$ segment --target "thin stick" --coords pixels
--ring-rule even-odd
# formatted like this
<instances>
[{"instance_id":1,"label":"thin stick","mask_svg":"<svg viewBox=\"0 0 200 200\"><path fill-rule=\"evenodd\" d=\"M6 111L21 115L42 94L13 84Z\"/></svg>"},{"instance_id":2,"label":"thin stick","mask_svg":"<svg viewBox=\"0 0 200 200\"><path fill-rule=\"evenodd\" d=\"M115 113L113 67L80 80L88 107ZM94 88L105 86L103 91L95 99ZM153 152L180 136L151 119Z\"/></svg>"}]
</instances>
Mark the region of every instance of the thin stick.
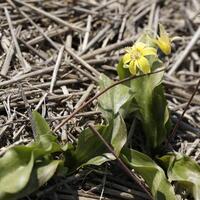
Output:
<instances>
[{"instance_id":1,"label":"thin stick","mask_svg":"<svg viewBox=\"0 0 200 200\"><path fill-rule=\"evenodd\" d=\"M196 86L194 91L191 96L183 112L180 117L176 123L174 128L172 132L169 136L167 142L166 140L166 144L167 146L174 137L175 137L176 133L177 130L183 118L185 113L188 109L193 99L193 98L197 91L200 85L200 78L199 81Z\"/></svg>"},{"instance_id":2,"label":"thin stick","mask_svg":"<svg viewBox=\"0 0 200 200\"><path fill-rule=\"evenodd\" d=\"M111 147L98 131L90 124L88 125L91 130L103 143L107 148L115 157L118 163L121 168L133 181L137 183L144 192L148 195L149 199L153 199L151 194L140 181L131 171L123 162L116 154L112 147Z\"/></svg>"},{"instance_id":3,"label":"thin stick","mask_svg":"<svg viewBox=\"0 0 200 200\"><path fill-rule=\"evenodd\" d=\"M69 95L59 95L49 96L48 98L48 102L52 102L57 103L54 101L62 101L60 100L65 99L72 96L77 96L82 95L85 93L83 92L78 92L74 93L70 93ZM20 107L24 106L24 102L23 101L20 101L16 102L10 103L10 107L16 107L20 108ZM41 100L37 98L35 98L33 99L27 100L29 104L34 104L39 102ZM0 104L0 111L4 110L5 108L4 106Z\"/></svg>"},{"instance_id":4,"label":"thin stick","mask_svg":"<svg viewBox=\"0 0 200 200\"><path fill-rule=\"evenodd\" d=\"M24 74L20 76L16 77L6 81L0 82L0 86L4 86L15 83L29 77L33 77L38 75L42 75L43 74L48 73L54 70L54 66L49 66L51 67L46 67L46 68L30 72L26 74Z\"/></svg>"},{"instance_id":5,"label":"thin stick","mask_svg":"<svg viewBox=\"0 0 200 200\"><path fill-rule=\"evenodd\" d=\"M34 110L37 111L45 100L48 94L49 93L45 93L45 95L44 93L40 100L38 104L36 106Z\"/></svg>"},{"instance_id":6,"label":"thin stick","mask_svg":"<svg viewBox=\"0 0 200 200\"><path fill-rule=\"evenodd\" d=\"M24 69L25 72L29 72L31 69L30 63L29 65L23 57L19 46L19 45L15 36L14 29L14 27L13 27L11 19L8 11L7 8L4 8L5 13L9 26L10 31L12 36L13 41L15 45L15 47L17 54L19 60L21 64Z\"/></svg>"},{"instance_id":7,"label":"thin stick","mask_svg":"<svg viewBox=\"0 0 200 200\"><path fill-rule=\"evenodd\" d=\"M154 36L156 36L157 31L158 33L158 28L159 16L160 8L159 3L156 7L154 19L153 27L152 27L154 32Z\"/></svg>"},{"instance_id":8,"label":"thin stick","mask_svg":"<svg viewBox=\"0 0 200 200\"><path fill-rule=\"evenodd\" d=\"M69 31L67 27L63 27L61 28L57 28L52 30L46 31L46 35L50 38L55 37L53 36L61 35L66 32ZM40 35L36 37L32 39L31 39L28 41L27 42L28 44L33 46L40 43L40 42L44 41L45 38L41 35Z\"/></svg>"},{"instance_id":9,"label":"thin stick","mask_svg":"<svg viewBox=\"0 0 200 200\"><path fill-rule=\"evenodd\" d=\"M120 41L120 42L109 45L103 48L99 48L91 52L89 52L86 54L82 55L82 59L86 60L100 54L110 52L110 51L119 49L125 47L129 45L132 45L136 37L137 36L132 36L131 38Z\"/></svg>"},{"instance_id":10,"label":"thin stick","mask_svg":"<svg viewBox=\"0 0 200 200\"><path fill-rule=\"evenodd\" d=\"M172 75L181 64L192 49L194 45L195 45L198 40L200 36L200 25L199 27L195 33L191 40L188 44L183 52L179 52L181 53L176 57L178 58L176 62L174 63L172 67L168 72L167 74L170 75Z\"/></svg>"},{"instance_id":11,"label":"thin stick","mask_svg":"<svg viewBox=\"0 0 200 200\"><path fill-rule=\"evenodd\" d=\"M77 103L74 107L76 109L81 106L81 104L85 102L86 98L87 99L94 87L94 84L90 84L86 91Z\"/></svg>"},{"instance_id":12,"label":"thin stick","mask_svg":"<svg viewBox=\"0 0 200 200\"><path fill-rule=\"evenodd\" d=\"M36 130L35 123L33 119L31 108L31 107L27 100L26 96L22 87L20 83L18 86L21 93L21 95L25 105L25 108L27 108L29 119L31 123L31 126L33 134L33 138L35 139L36 135Z\"/></svg>"},{"instance_id":13,"label":"thin stick","mask_svg":"<svg viewBox=\"0 0 200 200\"><path fill-rule=\"evenodd\" d=\"M148 28L151 29L153 28L153 24L155 13L157 2L158 1L154 1L151 6L151 10L149 16L148 24Z\"/></svg>"},{"instance_id":14,"label":"thin stick","mask_svg":"<svg viewBox=\"0 0 200 200\"><path fill-rule=\"evenodd\" d=\"M129 14L125 14L125 15L122 20L121 26L119 31L118 38L117 42L119 43L121 40L123 36L124 31L126 26L126 23L128 15Z\"/></svg>"},{"instance_id":15,"label":"thin stick","mask_svg":"<svg viewBox=\"0 0 200 200\"><path fill-rule=\"evenodd\" d=\"M101 75L100 74L100 72L99 72L90 65L88 63L75 53L74 54L73 50L65 45L65 49L75 60L81 64L88 70L95 74L97 76Z\"/></svg>"},{"instance_id":16,"label":"thin stick","mask_svg":"<svg viewBox=\"0 0 200 200\"><path fill-rule=\"evenodd\" d=\"M85 78L81 80L75 79L60 80L56 81L55 85L57 86L61 86L65 85L74 84L78 83L78 84L84 81L86 81L89 79ZM33 89L39 89L41 90L45 88L49 88L50 86L50 82L46 82L42 83L40 82L39 84L35 84L34 86L29 87L29 86L24 88L25 91L29 91ZM6 93L6 91L0 91L0 96ZM17 90L16 88L12 90L13 93L17 93L18 89ZM6 78L10 79L9 77ZM53 69L52 70L53 72Z\"/></svg>"},{"instance_id":17,"label":"thin stick","mask_svg":"<svg viewBox=\"0 0 200 200\"><path fill-rule=\"evenodd\" d=\"M19 42L21 42L24 46L30 50L35 54L37 55L41 58L46 61L47 59L48 61L48 56L46 53L42 52L41 54L39 50L37 50L29 44L22 39L18 37L19 38L17 38Z\"/></svg>"},{"instance_id":18,"label":"thin stick","mask_svg":"<svg viewBox=\"0 0 200 200\"><path fill-rule=\"evenodd\" d=\"M95 82L98 82L97 78L92 75L91 74L91 73L86 70L81 69L79 64L79 66L74 65L76 64L65 62L77 70L84 75L90 79Z\"/></svg>"},{"instance_id":19,"label":"thin stick","mask_svg":"<svg viewBox=\"0 0 200 200\"><path fill-rule=\"evenodd\" d=\"M4 63L1 70L1 75L2 75L6 76L11 66L10 64L14 53L14 44L15 46L13 39L12 42L11 42L8 50L6 56ZM20 25L19 25L16 30L15 33L16 36L18 37L18 36L21 31L22 26Z\"/></svg>"},{"instance_id":20,"label":"thin stick","mask_svg":"<svg viewBox=\"0 0 200 200\"><path fill-rule=\"evenodd\" d=\"M55 132L60 128L67 122L75 116L78 112L84 108L94 100L98 98L100 96L106 92L110 89L116 86L117 85L121 84L130 80L135 79L146 76L153 74L154 74L164 71L163 67L162 69L161 69L157 71L146 74L144 74L136 76L132 76L118 81L113 83L113 84L109 86L99 93L98 93L95 95L90 99L84 103L72 113L57 126L53 131Z\"/></svg>"},{"instance_id":21,"label":"thin stick","mask_svg":"<svg viewBox=\"0 0 200 200\"><path fill-rule=\"evenodd\" d=\"M56 22L68 27L69 28L76 31L82 32L86 31L85 30L79 27L74 25L74 24L69 23L51 14L43 10L32 5L20 0L13 0L16 2L33 10L36 12L49 18Z\"/></svg>"},{"instance_id":22,"label":"thin stick","mask_svg":"<svg viewBox=\"0 0 200 200\"><path fill-rule=\"evenodd\" d=\"M57 60L55 66L53 73L50 87L50 91L48 92L53 93L53 89L55 84L58 71L58 70L60 66L64 50L64 46L62 46L58 54Z\"/></svg>"},{"instance_id":23,"label":"thin stick","mask_svg":"<svg viewBox=\"0 0 200 200\"><path fill-rule=\"evenodd\" d=\"M86 32L84 38L82 47L82 51L84 51L88 43L89 36L91 28L92 17L93 16L89 15L87 21Z\"/></svg>"},{"instance_id":24,"label":"thin stick","mask_svg":"<svg viewBox=\"0 0 200 200\"><path fill-rule=\"evenodd\" d=\"M46 34L34 21L24 12L13 3L12 0L7 0L8 3L15 9L24 17L35 27L48 42L57 50L59 50L59 48L52 39L47 36Z\"/></svg>"},{"instance_id":25,"label":"thin stick","mask_svg":"<svg viewBox=\"0 0 200 200\"><path fill-rule=\"evenodd\" d=\"M105 36L108 31L111 27L111 26L109 23L107 26L97 33L97 35L92 39L91 40L83 50L82 48L82 51L77 55L81 56L86 52L95 44L100 41L101 38Z\"/></svg>"},{"instance_id":26,"label":"thin stick","mask_svg":"<svg viewBox=\"0 0 200 200\"><path fill-rule=\"evenodd\" d=\"M108 1L106 3L102 4L100 4L100 6L96 8L92 9L95 11L101 10L102 9L113 3L117 1L118 0L112 0Z\"/></svg>"}]
</instances>

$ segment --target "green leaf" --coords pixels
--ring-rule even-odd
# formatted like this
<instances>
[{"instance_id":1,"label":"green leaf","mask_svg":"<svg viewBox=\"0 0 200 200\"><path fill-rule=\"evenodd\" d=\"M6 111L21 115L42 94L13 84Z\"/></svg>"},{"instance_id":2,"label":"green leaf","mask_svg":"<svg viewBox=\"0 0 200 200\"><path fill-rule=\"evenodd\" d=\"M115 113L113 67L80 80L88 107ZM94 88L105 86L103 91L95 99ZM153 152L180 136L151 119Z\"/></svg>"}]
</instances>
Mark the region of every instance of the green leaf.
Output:
<instances>
[{"instance_id":1,"label":"green leaf","mask_svg":"<svg viewBox=\"0 0 200 200\"><path fill-rule=\"evenodd\" d=\"M120 114L124 117L123 118L129 113L134 111L135 109L136 108L132 105L129 104L132 103L133 95L134 95L130 89L130 88L125 85L121 84L118 85L110 89L104 94L98 98L98 101L99 109L107 120L108 121L112 120L114 115L118 113L122 113ZM102 90L113 84L113 81L106 76L105 75L101 75L99 84ZM127 103L129 107L129 109L125 109L127 108Z\"/></svg>"},{"instance_id":2,"label":"green leaf","mask_svg":"<svg viewBox=\"0 0 200 200\"><path fill-rule=\"evenodd\" d=\"M24 148L16 147L18 148L13 148L8 151L0 160L0 197L7 193L11 193L11 194L19 192L26 186L28 182L31 175L32 170L34 163L34 157L32 152L28 151L24 151L23 152Z\"/></svg>"},{"instance_id":3,"label":"green leaf","mask_svg":"<svg viewBox=\"0 0 200 200\"><path fill-rule=\"evenodd\" d=\"M88 128L81 133L78 139L78 144L74 154L76 160L79 166L80 165L87 163L90 159L92 159L97 156L101 155L107 152L105 147L103 144L95 134ZM103 126L98 125L100 126L95 126L95 129L103 136L105 140L109 140L110 136L105 132L108 130L107 126Z\"/></svg>"},{"instance_id":4,"label":"green leaf","mask_svg":"<svg viewBox=\"0 0 200 200\"><path fill-rule=\"evenodd\" d=\"M17 198L20 198L32 193L38 189L48 181L52 178L59 166L62 162L63 161L57 160L53 160L49 161L43 162L36 164L36 165L33 170L31 174L31 176L28 184L24 189L24 190L17 194L16 193Z\"/></svg>"},{"instance_id":5,"label":"green leaf","mask_svg":"<svg viewBox=\"0 0 200 200\"><path fill-rule=\"evenodd\" d=\"M119 76L120 80L125 78L130 77L131 74L130 73L129 69L127 68L122 67L124 66L123 59L121 58L117 66L117 72Z\"/></svg>"},{"instance_id":6,"label":"green leaf","mask_svg":"<svg viewBox=\"0 0 200 200\"><path fill-rule=\"evenodd\" d=\"M49 152L47 152L39 146L35 145L30 146L17 146L12 148L8 150L2 158L0 158L0 199L3 200L17 199L25 196L29 194L37 189L43 184L51 178L55 172L60 161L56 161L47 159L46 155L49 155Z\"/></svg>"},{"instance_id":7,"label":"green leaf","mask_svg":"<svg viewBox=\"0 0 200 200\"><path fill-rule=\"evenodd\" d=\"M82 166L91 165L95 165L99 166L108 161L114 160L116 159L114 155L111 153L103 153L102 155L94 157L95 158L92 158L83 164Z\"/></svg>"},{"instance_id":8,"label":"green leaf","mask_svg":"<svg viewBox=\"0 0 200 200\"><path fill-rule=\"evenodd\" d=\"M74 168L82 166L91 164L95 165L99 165L109 160L111 160L115 159L113 155L109 152L107 148L95 134L89 129L85 129L80 135L78 139L78 144L76 149L72 154L72 158L69 159ZM103 137L113 148L118 156L120 152L126 142L127 136L127 132L125 124L120 114L117 114L113 120L113 122L106 126L104 125L95 126L96 129Z\"/></svg>"},{"instance_id":9,"label":"green leaf","mask_svg":"<svg viewBox=\"0 0 200 200\"><path fill-rule=\"evenodd\" d=\"M93 132L88 128L81 132L81 133L78 139L78 143L76 149L69 149L71 150L65 152L65 164L68 168L70 172L74 171L78 168L88 165L100 165L109 160L110 160L110 155L107 154L107 150L105 146ZM104 138L106 141L110 141L110 136L105 132L108 130L107 126L102 125L98 125L94 127Z\"/></svg>"},{"instance_id":10,"label":"green leaf","mask_svg":"<svg viewBox=\"0 0 200 200\"><path fill-rule=\"evenodd\" d=\"M12 180L8 179L8 182L6 183L7 187L8 190L3 192L2 191L3 188L1 186L0 193L0 199L3 200L15 200L26 196L32 193L38 189L40 187L45 184L48 180L52 178L52 177L55 173L58 167L61 163L61 161L57 160L52 160L54 161L41 162L40 164L36 164L31 173L27 184L26 185L22 190L18 191L12 192L12 190L15 186L13 185L19 183L16 177L14 180L14 176ZM19 174L17 177L20 178L23 176Z\"/></svg>"},{"instance_id":11,"label":"green leaf","mask_svg":"<svg viewBox=\"0 0 200 200\"><path fill-rule=\"evenodd\" d=\"M126 125L123 119L119 113L113 120L113 125L109 125L112 126L113 126L111 134L111 140L109 141L113 148L116 154L119 155L121 150L125 144L127 140L127 132Z\"/></svg>"},{"instance_id":12,"label":"green leaf","mask_svg":"<svg viewBox=\"0 0 200 200\"><path fill-rule=\"evenodd\" d=\"M188 192L192 194L195 199L195 200L199 200L200 198L200 166L193 160L189 157L185 155L178 153L171 153L169 154L164 156L160 158L160 159L164 165L167 170L167 174L169 178L170 181L176 181L180 187L184 188L189 191Z\"/></svg>"},{"instance_id":13,"label":"green leaf","mask_svg":"<svg viewBox=\"0 0 200 200\"><path fill-rule=\"evenodd\" d=\"M99 98L98 101L99 108L102 112L107 121L107 125L95 126L96 129L113 148L116 154L119 155L121 150L125 144L127 139L127 132L125 123L123 118L127 113L132 112L133 109L127 109L132 102L133 94L130 89L130 88L124 85L117 85L116 87L112 88ZM82 167L82 166L91 164L95 165L99 165L109 160L115 159L113 155L109 152L105 146L95 134L89 129L85 129L80 135L78 139L78 144L76 150L70 152L66 152L66 160L69 166L69 162L70 160L70 165L71 171L78 167ZM100 81L100 86L102 90L113 84L113 81L106 76L101 74Z\"/></svg>"},{"instance_id":14,"label":"green leaf","mask_svg":"<svg viewBox=\"0 0 200 200\"><path fill-rule=\"evenodd\" d=\"M25 196L29 194L37 189L51 178L55 172L58 166L62 162L53 160L51 154L62 150L57 142L56 138L52 133L48 125L44 119L36 111L33 114L37 136L36 134L36 141L31 144L26 146L22 145L20 146L16 146L8 150L2 158L0 158L0 200L6 200L17 199Z\"/></svg>"},{"instance_id":15,"label":"green leaf","mask_svg":"<svg viewBox=\"0 0 200 200\"><path fill-rule=\"evenodd\" d=\"M36 171L37 177L37 182L35 188L38 188L46 183L55 173L58 167L62 162L61 160L51 160L53 161L48 161L45 163L43 163L35 167L37 168L33 169ZM31 179L33 177L32 175Z\"/></svg>"},{"instance_id":16,"label":"green leaf","mask_svg":"<svg viewBox=\"0 0 200 200\"><path fill-rule=\"evenodd\" d=\"M47 122L46 121L38 112L34 111L33 110L33 114L32 112L35 127L36 131L36 145L38 145L42 148L47 152L51 153L59 151L61 151L61 147L60 146L57 142L57 139L53 134Z\"/></svg>"},{"instance_id":17,"label":"green leaf","mask_svg":"<svg viewBox=\"0 0 200 200\"><path fill-rule=\"evenodd\" d=\"M151 158L144 154L135 150L129 149L123 149L122 152L121 156L124 162L137 172L140 176L141 175L149 187L153 196L154 200L176 200L174 190L172 186L168 181L162 168L157 165Z\"/></svg>"},{"instance_id":18,"label":"green leaf","mask_svg":"<svg viewBox=\"0 0 200 200\"><path fill-rule=\"evenodd\" d=\"M131 80L131 87L135 95L135 99L138 107L137 115L142 125L143 130L145 134L147 151L151 152L162 144L165 140L169 131L170 123L169 118L169 114L166 99L164 95L164 91L163 87L161 83L163 78L163 72L158 73L142 77L137 79Z\"/></svg>"}]
</instances>

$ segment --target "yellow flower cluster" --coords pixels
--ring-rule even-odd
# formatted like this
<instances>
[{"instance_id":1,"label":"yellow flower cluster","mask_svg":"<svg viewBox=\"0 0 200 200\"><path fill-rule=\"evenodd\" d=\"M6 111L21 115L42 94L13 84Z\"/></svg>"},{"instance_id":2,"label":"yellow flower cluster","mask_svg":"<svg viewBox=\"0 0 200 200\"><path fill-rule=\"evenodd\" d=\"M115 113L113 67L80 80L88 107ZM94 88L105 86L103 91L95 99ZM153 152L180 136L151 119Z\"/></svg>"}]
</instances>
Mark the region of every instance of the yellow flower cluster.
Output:
<instances>
[{"instance_id":1,"label":"yellow flower cluster","mask_svg":"<svg viewBox=\"0 0 200 200\"><path fill-rule=\"evenodd\" d=\"M137 72L137 68L142 72L145 74L151 72L151 67L147 56L155 56L156 58L158 57L157 52L157 48L159 48L165 55L169 55L171 52L171 40L168 35L163 26L160 23L159 27L160 33L155 40L155 38L148 37L150 39L152 43L153 41L154 46L149 46L149 45L145 43L140 41L136 42L133 46L126 49L126 53L123 57L124 68L129 68L130 73L134 76Z\"/></svg>"}]
</instances>

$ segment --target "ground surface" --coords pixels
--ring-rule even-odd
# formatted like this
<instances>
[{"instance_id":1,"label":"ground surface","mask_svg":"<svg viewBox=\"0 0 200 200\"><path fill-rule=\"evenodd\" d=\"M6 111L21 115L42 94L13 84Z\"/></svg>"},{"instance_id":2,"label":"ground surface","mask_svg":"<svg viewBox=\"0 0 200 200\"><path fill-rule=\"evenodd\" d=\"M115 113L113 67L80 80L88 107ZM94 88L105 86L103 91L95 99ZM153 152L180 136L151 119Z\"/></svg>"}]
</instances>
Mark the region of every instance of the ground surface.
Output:
<instances>
[{"instance_id":1,"label":"ground surface","mask_svg":"<svg viewBox=\"0 0 200 200\"><path fill-rule=\"evenodd\" d=\"M196 0L181 0L177 1L169 0L164 1L138 0L102 0L76 0L72 1L66 0L55 1L47 0L27 0L23 1L15 0L1 0L0 5L0 129L0 152L1 156L9 147L19 144L27 144L33 140L28 114L29 108L38 110L49 122L53 129L68 115L82 104L85 100L94 95L98 91L96 75L103 73L116 80L117 76L115 67L120 57L124 52L123 47L130 46L146 26L156 31L159 23L164 25L171 36L180 36L174 41L172 54L167 61L164 85L166 89L166 95L171 113L172 121L175 123L186 105L200 77L200 39L200 2ZM145 199L131 181L127 179L117 166L112 163L108 163L97 169L89 168L80 171L69 177L56 177L38 192L27 198L32 199L99 199ZM200 151L199 147L200 133L200 95L198 91L185 115L184 119L181 123L176 137L172 145L176 151L183 152L200 162ZM68 141L75 142L80 131L89 121L101 122L101 115L96 110L96 102L83 110L66 125L59 129L56 133L61 143ZM137 193L136 198L133 197Z\"/></svg>"}]
</instances>

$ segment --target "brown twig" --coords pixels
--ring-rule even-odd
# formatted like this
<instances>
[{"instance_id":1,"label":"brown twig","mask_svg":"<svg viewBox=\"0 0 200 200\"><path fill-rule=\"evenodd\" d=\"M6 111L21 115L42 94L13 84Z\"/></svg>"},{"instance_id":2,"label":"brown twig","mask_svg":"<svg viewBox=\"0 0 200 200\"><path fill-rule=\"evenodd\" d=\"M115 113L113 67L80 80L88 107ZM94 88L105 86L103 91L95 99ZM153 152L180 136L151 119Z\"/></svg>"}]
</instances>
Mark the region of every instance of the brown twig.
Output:
<instances>
[{"instance_id":1,"label":"brown twig","mask_svg":"<svg viewBox=\"0 0 200 200\"><path fill-rule=\"evenodd\" d=\"M104 90L99 93L98 93L95 95L90 99L84 103L72 113L64 120L53 130L54 132L58 130L60 128L67 122L71 119L81 110L93 101L106 92L110 89L116 86L117 85L121 84L130 80L135 79L146 76L157 73L164 71L164 69L160 69L160 70L146 74L144 74L136 76L132 76L115 82L113 84L106 88Z\"/></svg>"},{"instance_id":2,"label":"brown twig","mask_svg":"<svg viewBox=\"0 0 200 200\"><path fill-rule=\"evenodd\" d=\"M53 71L51 83L49 92L52 93L53 93L53 90L55 85L58 72L59 68L61 64L62 59L64 51L64 47L63 45L60 49L58 54L56 63Z\"/></svg>"},{"instance_id":3,"label":"brown twig","mask_svg":"<svg viewBox=\"0 0 200 200\"><path fill-rule=\"evenodd\" d=\"M96 70L96 69L91 66L83 59L79 56L70 48L66 46L65 45L65 49L69 55L70 55L79 63L83 66L89 71L90 71L95 74L96 77L95 78L101 74Z\"/></svg>"},{"instance_id":4,"label":"brown twig","mask_svg":"<svg viewBox=\"0 0 200 200\"><path fill-rule=\"evenodd\" d=\"M25 18L34 26L47 41L57 50L59 50L59 48L52 39L48 37L44 31L32 20L29 16L18 7L14 4L15 3L11 1L13 0L7 0L8 3L15 9Z\"/></svg>"},{"instance_id":5,"label":"brown twig","mask_svg":"<svg viewBox=\"0 0 200 200\"><path fill-rule=\"evenodd\" d=\"M175 126L172 131L168 138L168 140L166 142L166 146L168 146L171 140L175 137L176 133L177 130L183 118L185 113L188 109L198 89L200 85L200 78L196 86L194 91L191 96L183 112L178 120L175 125Z\"/></svg>"},{"instance_id":6,"label":"brown twig","mask_svg":"<svg viewBox=\"0 0 200 200\"><path fill-rule=\"evenodd\" d=\"M136 37L137 36L132 36L132 37L121 41L117 43L111 44L105 47L103 47L93 50L95 51L89 52L81 56L82 59L87 60L96 56L97 55L101 55L99 54L110 52L110 51L119 49L127 46L132 45Z\"/></svg>"},{"instance_id":7,"label":"brown twig","mask_svg":"<svg viewBox=\"0 0 200 200\"><path fill-rule=\"evenodd\" d=\"M23 100L28 113L29 119L30 121L33 134L34 139L36 136L36 131L35 122L34 122L32 114L31 107L27 100L26 96L22 87L20 83L18 86L21 93L22 98Z\"/></svg>"},{"instance_id":8,"label":"brown twig","mask_svg":"<svg viewBox=\"0 0 200 200\"><path fill-rule=\"evenodd\" d=\"M91 130L103 143L107 148L115 157L119 165L124 172L135 182L139 185L144 192L148 195L149 199L153 199L151 194L146 188L140 181L131 171L123 162L116 154L112 147L111 147L98 131L90 124L88 125Z\"/></svg>"},{"instance_id":9,"label":"brown twig","mask_svg":"<svg viewBox=\"0 0 200 200\"><path fill-rule=\"evenodd\" d=\"M8 72L11 67L11 64L10 64L12 60L14 52L15 52L14 50L15 44L14 46L14 42L12 39L12 42L11 42L8 50L6 56L3 66L1 68L1 73L0 71L1 75L2 75L6 76ZM18 37L21 31L22 27L23 26L19 25L14 32L16 33L14 34Z\"/></svg>"},{"instance_id":10,"label":"brown twig","mask_svg":"<svg viewBox=\"0 0 200 200\"><path fill-rule=\"evenodd\" d=\"M183 52L179 52L181 53L177 56L178 60L177 58L176 61L173 65L171 69L168 71L168 75L171 75L176 71L183 61L187 56L197 42L200 36L200 27L199 27L193 36L191 40L186 47Z\"/></svg>"},{"instance_id":11,"label":"brown twig","mask_svg":"<svg viewBox=\"0 0 200 200\"><path fill-rule=\"evenodd\" d=\"M18 58L20 62L20 63L24 69L24 72L28 72L31 71L31 67L29 63L23 58L18 42L16 38L15 32L14 31L14 27L13 27L11 18L9 12L7 8L4 8L5 15L9 25L9 27L13 41L13 43L14 43Z\"/></svg>"},{"instance_id":12,"label":"brown twig","mask_svg":"<svg viewBox=\"0 0 200 200\"><path fill-rule=\"evenodd\" d=\"M52 14L43 10L32 5L28 3L20 1L21 0L13 0L16 2L24 6L29 8L34 11L37 12L37 13L49 18L58 23L68 27L69 28L75 31L84 32L85 32L85 30L79 27L74 24L72 24L63 20L60 18L59 18Z\"/></svg>"}]
</instances>

